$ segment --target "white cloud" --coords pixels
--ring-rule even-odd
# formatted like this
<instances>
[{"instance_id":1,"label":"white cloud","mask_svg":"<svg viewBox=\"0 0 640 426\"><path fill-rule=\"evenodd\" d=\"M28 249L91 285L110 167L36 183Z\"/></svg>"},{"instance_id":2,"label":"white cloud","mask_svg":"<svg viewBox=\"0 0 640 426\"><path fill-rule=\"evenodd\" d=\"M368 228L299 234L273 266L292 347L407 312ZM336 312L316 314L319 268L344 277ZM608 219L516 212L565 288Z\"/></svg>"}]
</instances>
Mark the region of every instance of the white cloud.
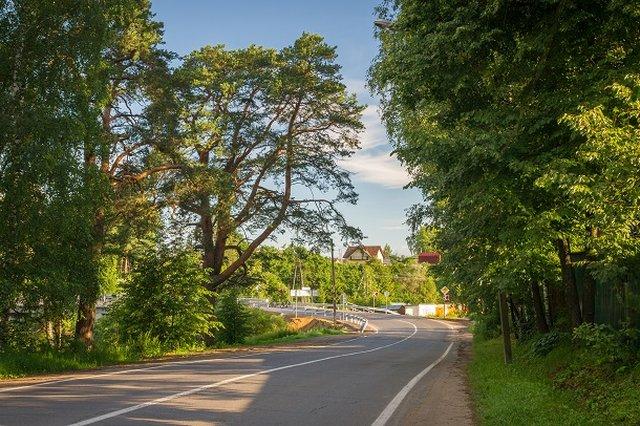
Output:
<instances>
[{"instance_id":1,"label":"white cloud","mask_svg":"<svg viewBox=\"0 0 640 426\"><path fill-rule=\"evenodd\" d=\"M370 93L366 87L366 81L362 79L352 78L344 78L343 81L349 93L352 93L359 97L369 97Z\"/></svg>"},{"instance_id":2,"label":"white cloud","mask_svg":"<svg viewBox=\"0 0 640 426\"><path fill-rule=\"evenodd\" d=\"M376 153L361 151L352 157L342 162L342 166L355 174L355 178L362 181L378 184L388 188L401 188L410 182L410 176L402 166L397 158L393 156L388 152Z\"/></svg>"},{"instance_id":3,"label":"white cloud","mask_svg":"<svg viewBox=\"0 0 640 426\"><path fill-rule=\"evenodd\" d=\"M361 133L360 138L361 146L363 150L375 148L379 146L388 144L388 142L385 128L381 122L380 115L380 111L378 105L369 105L363 112L362 121L365 126L365 130Z\"/></svg>"}]
</instances>

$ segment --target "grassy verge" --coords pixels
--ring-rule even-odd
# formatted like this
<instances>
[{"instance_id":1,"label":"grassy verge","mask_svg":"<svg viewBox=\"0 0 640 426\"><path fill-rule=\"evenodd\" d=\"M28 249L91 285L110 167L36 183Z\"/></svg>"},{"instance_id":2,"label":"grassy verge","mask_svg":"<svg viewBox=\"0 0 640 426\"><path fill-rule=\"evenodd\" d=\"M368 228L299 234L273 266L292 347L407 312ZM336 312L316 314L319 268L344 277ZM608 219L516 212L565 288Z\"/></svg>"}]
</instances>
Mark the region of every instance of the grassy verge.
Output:
<instances>
[{"instance_id":1,"label":"grassy verge","mask_svg":"<svg viewBox=\"0 0 640 426\"><path fill-rule=\"evenodd\" d=\"M501 340L494 339L486 341L474 341L474 356L469 368L469 375L479 419L483 425L531 425L640 424L640 370L628 371L621 373L613 373L589 363L589 353L580 353L569 345L558 347L542 358L529 355L528 346L522 345L514 347L514 364L507 366L503 364Z\"/></svg>"},{"instance_id":2,"label":"grassy verge","mask_svg":"<svg viewBox=\"0 0 640 426\"><path fill-rule=\"evenodd\" d=\"M99 348L91 351L56 351L28 352L24 351L16 352L0 352L0 379L19 378L39 374L47 374L92 369L104 366L131 363L152 359L121 348L114 348L107 350ZM342 331L333 329L315 329L305 332L299 332L284 330L248 337L244 344L230 346L226 344L213 349L222 349L279 344L326 335L342 334ZM189 350L180 350L164 354L164 356L178 355L182 356L195 355L212 349L209 348Z\"/></svg>"}]
</instances>

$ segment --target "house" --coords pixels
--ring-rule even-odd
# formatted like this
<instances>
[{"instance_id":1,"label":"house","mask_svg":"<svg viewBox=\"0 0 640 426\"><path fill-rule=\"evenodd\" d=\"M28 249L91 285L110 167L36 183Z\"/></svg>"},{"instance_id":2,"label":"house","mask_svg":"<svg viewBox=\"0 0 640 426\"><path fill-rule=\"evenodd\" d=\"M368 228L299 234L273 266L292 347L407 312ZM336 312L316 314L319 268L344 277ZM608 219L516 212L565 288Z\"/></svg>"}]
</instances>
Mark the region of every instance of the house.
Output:
<instances>
[{"instance_id":1,"label":"house","mask_svg":"<svg viewBox=\"0 0 640 426\"><path fill-rule=\"evenodd\" d=\"M418 263L427 263L431 265L435 265L438 264L441 260L441 254L437 252L433 251L431 252L423 252L418 255Z\"/></svg>"},{"instance_id":2,"label":"house","mask_svg":"<svg viewBox=\"0 0 640 426\"><path fill-rule=\"evenodd\" d=\"M388 259L385 258L382 246L366 246L361 244L353 246L348 246L343 256L344 261L363 262L370 261L368 260L376 259L384 263L388 263Z\"/></svg>"}]
</instances>

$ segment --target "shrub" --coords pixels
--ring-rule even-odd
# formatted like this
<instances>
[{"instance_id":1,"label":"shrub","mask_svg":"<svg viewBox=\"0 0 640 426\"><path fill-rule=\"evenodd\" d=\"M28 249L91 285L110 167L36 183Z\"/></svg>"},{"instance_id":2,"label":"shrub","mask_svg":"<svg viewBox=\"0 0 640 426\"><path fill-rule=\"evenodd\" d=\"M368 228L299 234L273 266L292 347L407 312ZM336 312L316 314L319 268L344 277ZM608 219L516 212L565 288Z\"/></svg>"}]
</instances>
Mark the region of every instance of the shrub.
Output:
<instances>
[{"instance_id":1,"label":"shrub","mask_svg":"<svg viewBox=\"0 0 640 426\"><path fill-rule=\"evenodd\" d=\"M247 326L249 335L258 335L275 332L286 328L286 321L282 316L264 311L256 308L248 308Z\"/></svg>"},{"instance_id":2,"label":"shrub","mask_svg":"<svg viewBox=\"0 0 640 426\"><path fill-rule=\"evenodd\" d=\"M473 319L472 332L475 338L479 340L487 340L491 339L500 335L500 330L498 320L492 316L478 316Z\"/></svg>"},{"instance_id":3,"label":"shrub","mask_svg":"<svg viewBox=\"0 0 640 426\"><path fill-rule=\"evenodd\" d=\"M201 345L217 324L213 320L209 299L211 293L204 288L209 276L200 267L200 258L196 253L187 250L170 253L163 250L156 252L150 252L136 262L134 270L123 286L123 292L111 308L99 331L103 342L116 342L134 348L145 354L156 355L167 350Z\"/></svg>"},{"instance_id":4,"label":"shrub","mask_svg":"<svg viewBox=\"0 0 640 426\"><path fill-rule=\"evenodd\" d=\"M622 364L629 365L637 361L638 357L637 349L640 341L640 337L637 329L627 328L616 330L607 325L589 324L585 323L573 330L573 340L579 346L589 349L589 354L595 358L596 364Z\"/></svg>"},{"instance_id":5,"label":"shrub","mask_svg":"<svg viewBox=\"0 0 640 426\"><path fill-rule=\"evenodd\" d=\"M228 344L232 344L243 343L245 338L249 335L249 309L238 301L239 291L235 287L222 292L216 304L215 314L217 318L221 323L221 327L216 336Z\"/></svg>"},{"instance_id":6,"label":"shrub","mask_svg":"<svg viewBox=\"0 0 640 426\"><path fill-rule=\"evenodd\" d=\"M531 355L535 357L543 357L550 353L554 349L558 347L562 342L566 340L566 334L555 331L551 331L551 332L541 335L536 338L534 338L531 344Z\"/></svg>"}]
</instances>

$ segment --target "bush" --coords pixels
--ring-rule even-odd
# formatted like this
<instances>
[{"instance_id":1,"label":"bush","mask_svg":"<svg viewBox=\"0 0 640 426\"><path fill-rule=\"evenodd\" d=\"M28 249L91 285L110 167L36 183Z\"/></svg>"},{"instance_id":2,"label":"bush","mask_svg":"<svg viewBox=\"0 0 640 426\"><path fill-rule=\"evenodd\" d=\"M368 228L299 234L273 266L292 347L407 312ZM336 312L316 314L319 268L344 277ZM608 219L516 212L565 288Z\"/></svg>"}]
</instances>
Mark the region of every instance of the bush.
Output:
<instances>
[{"instance_id":1,"label":"bush","mask_svg":"<svg viewBox=\"0 0 640 426\"><path fill-rule=\"evenodd\" d=\"M124 283L123 292L111 308L105 320L99 327L98 334L105 343L112 342L127 346L151 356L159 355L166 350L199 346L217 325L213 320L209 298L211 293L205 288L208 278L206 272L201 269L199 255L190 251L169 252L162 250L158 252L150 252L136 262L134 270L128 280Z\"/></svg>"},{"instance_id":2,"label":"bush","mask_svg":"<svg viewBox=\"0 0 640 426\"><path fill-rule=\"evenodd\" d=\"M235 287L222 292L216 304L215 312L217 319L221 322L221 327L216 336L228 344L234 344L243 343L250 331L249 326L249 309L238 301L239 291Z\"/></svg>"},{"instance_id":3,"label":"bush","mask_svg":"<svg viewBox=\"0 0 640 426\"><path fill-rule=\"evenodd\" d=\"M491 339L496 337L500 335L500 331L498 319L492 315L488 315L486 316L478 316L473 318L473 324L471 330L475 338L481 341Z\"/></svg>"},{"instance_id":4,"label":"bush","mask_svg":"<svg viewBox=\"0 0 640 426\"><path fill-rule=\"evenodd\" d=\"M607 364L618 365L616 364L630 365L638 361L638 347L640 343L639 330L630 328L624 328L620 330L616 330L606 325L589 324L585 323L573 330L573 341L579 346L589 349L589 354L594 357L596 364Z\"/></svg>"},{"instance_id":5,"label":"bush","mask_svg":"<svg viewBox=\"0 0 640 426\"><path fill-rule=\"evenodd\" d=\"M541 335L534 339L531 344L531 355L535 357L542 357L547 355L553 350L559 346L563 341L566 341L566 334L554 331Z\"/></svg>"},{"instance_id":6,"label":"bush","mask_svg":"<svg viewBox=\"0 0 640 426\"><path fill-rule=\"evenodd\" d=\"M247 311L248 314L247 319L247 326L249 335L260 335L279 331L285 329L287 325L285 319L280 315L267 312L263 310L255 308L248 308Z\"/></svg>"}]
</instances>

